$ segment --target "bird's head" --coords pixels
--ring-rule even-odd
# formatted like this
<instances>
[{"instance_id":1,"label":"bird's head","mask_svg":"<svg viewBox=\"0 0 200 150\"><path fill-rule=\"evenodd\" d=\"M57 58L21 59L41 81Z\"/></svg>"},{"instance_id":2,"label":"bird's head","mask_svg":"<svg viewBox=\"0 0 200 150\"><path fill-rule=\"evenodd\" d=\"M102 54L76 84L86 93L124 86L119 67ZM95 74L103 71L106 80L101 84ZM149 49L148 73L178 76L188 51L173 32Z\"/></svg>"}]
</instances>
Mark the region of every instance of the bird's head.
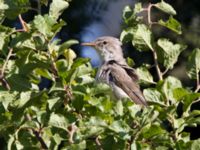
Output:
<instances>
[{"instance_id":1,"label":"bird's head","mask_svg":"<svg viewBox=\"0 0 200 150\"><path fill-rule=\"evenodd\" d=\"M123 44L116 38L108 36L103 36L105 37L100 37L95 40L96 41L86 43L82 43L82 45L86 46L90 46L95 48L100 54L106 63L108 61L114 60L119 62L124 61L121 45Z\"/></svg>"}]
</instances>

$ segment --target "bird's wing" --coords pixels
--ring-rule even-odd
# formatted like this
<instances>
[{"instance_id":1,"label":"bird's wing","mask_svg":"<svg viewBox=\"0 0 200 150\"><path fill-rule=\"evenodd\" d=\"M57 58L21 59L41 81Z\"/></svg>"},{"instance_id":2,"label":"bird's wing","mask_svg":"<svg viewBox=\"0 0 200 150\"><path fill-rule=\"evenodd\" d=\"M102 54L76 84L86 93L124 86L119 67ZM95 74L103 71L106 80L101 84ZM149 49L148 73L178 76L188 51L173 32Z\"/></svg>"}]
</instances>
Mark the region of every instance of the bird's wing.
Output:
<instances>
[{"instance_id":1,"label":"bird's wing","mask_svg":"<svg viewBox=\"0 0 200 150\"><path fill-rule=\"evenodd\" d=\"M132 80L136 82L137 80L138 82L139 78L137 74L136 73L135 69L132 68L127 65L121 65L121 67L125 69L127 73L132 79Z\"/></svg>"},{"instance_id":2,"label":"bird's wing","mask_svg":"<svg viewBox=\"0 0 200 150\"><path fill-rule=\"evenodd\" d=\"M113 65L109 65L111 78L114 80L115 84L123 90L136 104L140 104L146 106L147 106L147 103L136 81L135 83L134 81L130 75L130 73L128 74L126 70L120 66L116 64L111 64Z\"/></svg>"}]
</instances>

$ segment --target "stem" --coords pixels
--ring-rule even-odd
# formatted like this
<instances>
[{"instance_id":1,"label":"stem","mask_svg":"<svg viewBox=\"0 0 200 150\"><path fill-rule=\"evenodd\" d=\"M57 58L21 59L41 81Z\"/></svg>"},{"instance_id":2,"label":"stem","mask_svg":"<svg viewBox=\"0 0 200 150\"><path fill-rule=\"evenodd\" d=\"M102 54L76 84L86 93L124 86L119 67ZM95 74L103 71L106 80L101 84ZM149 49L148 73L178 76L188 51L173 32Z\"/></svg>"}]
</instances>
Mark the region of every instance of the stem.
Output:
<instances>
[{"instance_id":1,"label":"stem","mask_svg":"<svg viewBox=\"0 0 200 150\"><path fill-rule=\"evenodd\" d=\"M38 14L41 14L41 5L40 0L37 0L37 10Z\"/></svg>"},{"instance_id":2,"label":"stem","mask_svg":"<svg viewBox=\"0 0 200 150\"><path fill-rule=\"evenodd\" d=\"M8 83L5 78L5 71L9 60L12 54L13 50L13 48L11 48L10 47L9 52L3 65L0 73L0 82L2 82L2 84L6 89L10 90L10 87Z\"/></svg>"},{"instance_id":3,"label":"stem","mask_svg":"<svg viewBox=\"0 0 200 150\"><path fill-rule=\"evenodd\" d=\"M168 69L169 68L165 69L165 71L161 74L164 75L170 70Z\"/></svg>"},{"instance_id":4,"label":"stem","mask_svg":"<svg viewBox=\"0 0 200 150\"><path fill-rule=\"evenodd\" d=\"M196 78L197 78L196 81L196 88L195 93L197 93L199 91L200 87L199 75L197 71Z\"/></svg>"},{"instance_id":5,"label":"stem","mask_svg":"<svg viewBox=\"0 0 200 150\"><path fill-rule=\"evenodd\" d=\"M153 51L153 56L156 69L158 76L159 80L163 80L163 77L159 67L158 61L158 57L156 52L153 48L152 53Z\"/></svg>"},{"instance_id":6,"label":"stem","mask_svg":"<svg viewBox=\"0 0 200 150\"><path fill-rule=\"evenodd\" d=\"M19 17L20 22L22 26L22 27L23 28L16 31L23 32L27 32L29 30L27 26L27 24L23 19L21 15L21 14L17 17Z\"/></svg>"},{"instance_id":7,"label":"stem","mask_svg":"<svg viewBox=\"0 0 200 150\"><path fill-rule=\"evenodd\" d=\"M151 9L153 5L153 4L150 3L147 8L147 11L148 23L151 27L152 24L151 17Z\"/></svg>"}]
</instances>

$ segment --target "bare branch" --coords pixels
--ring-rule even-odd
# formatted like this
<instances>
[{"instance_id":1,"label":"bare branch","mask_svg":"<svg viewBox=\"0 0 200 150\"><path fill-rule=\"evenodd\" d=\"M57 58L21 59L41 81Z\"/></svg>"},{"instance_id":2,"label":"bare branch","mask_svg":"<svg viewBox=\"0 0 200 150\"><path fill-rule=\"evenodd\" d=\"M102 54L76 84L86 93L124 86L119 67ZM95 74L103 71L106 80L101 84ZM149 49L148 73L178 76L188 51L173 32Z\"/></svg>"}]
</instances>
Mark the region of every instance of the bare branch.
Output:
<instances>
[{"instance_id":1,"label":"bare branch","mask_svg":"<svg viewBox=\"0 0 200 150\"><path fill-rule=\"evenodd\" d=\"M152 50L153 54L154 61L156 69L158 76L159 80L163 80L163 77L159 67L158 61L158 57L156 51L154 50Z\"/></svg>"}]
</instances>

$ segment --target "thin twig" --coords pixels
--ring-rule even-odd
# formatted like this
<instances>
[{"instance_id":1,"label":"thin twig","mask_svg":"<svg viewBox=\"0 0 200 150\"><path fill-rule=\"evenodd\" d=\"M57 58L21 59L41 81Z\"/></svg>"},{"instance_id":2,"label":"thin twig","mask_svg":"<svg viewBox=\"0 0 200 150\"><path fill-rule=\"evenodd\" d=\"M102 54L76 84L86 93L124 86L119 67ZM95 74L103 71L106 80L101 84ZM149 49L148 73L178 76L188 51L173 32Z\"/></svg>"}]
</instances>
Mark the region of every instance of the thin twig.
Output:
<instances>
[{"instance_id":1,"label":"thin twig","mask_svg":"<svg viewBox=\"0 0 200 150\"><path fill-rule=\"evenodd\" d=\"M8 54L4 63L0 72L0 82L2 82L2 85L8 90L10 90L10 86L6 80L5 77L5 71L9 60L12 54L13 50L13 48L10 48Z\"/></svg>"},{"instance_id":2,"label":"thin twig","mask_svg":"<svg viewBox=\"0 0 200 150\"><path fill-rule=\"evenodd\" d=\"M163 80L163 77L159 67L158 61L158 57L156 51L154 50L152 50L153 54L154 61L156 69L158 76L159 80Z\"/></svg>"},{"instance_id":3,"label":"thin twig","mask_svg":"<svg viewBox=\"0 0 200 150\"><path fill-rule=\"evenodd\" d=\"M151 49L153 53L153 56L155 65L159 80L163 80L163 75L159 67L158 61L158 57L156 52L155 49ZM153 24L155 24L155 22L152 22L151 17L151 9L154 5L155 7L155 4L151 4L151 2L146 9L143 9L147 11L148 23L151 28L152 23Z\"/></svg>"},{"instance_id":4,"label":"thin twig","mask_svg":"<svg viewBox=\"0 0 200 150\"><path fill-rule=\"evenodd\" d=\"M165 72L162 72L162 75L164 75L170 70L168 68L163 71Z\"/></svg>"}]
</instances>

